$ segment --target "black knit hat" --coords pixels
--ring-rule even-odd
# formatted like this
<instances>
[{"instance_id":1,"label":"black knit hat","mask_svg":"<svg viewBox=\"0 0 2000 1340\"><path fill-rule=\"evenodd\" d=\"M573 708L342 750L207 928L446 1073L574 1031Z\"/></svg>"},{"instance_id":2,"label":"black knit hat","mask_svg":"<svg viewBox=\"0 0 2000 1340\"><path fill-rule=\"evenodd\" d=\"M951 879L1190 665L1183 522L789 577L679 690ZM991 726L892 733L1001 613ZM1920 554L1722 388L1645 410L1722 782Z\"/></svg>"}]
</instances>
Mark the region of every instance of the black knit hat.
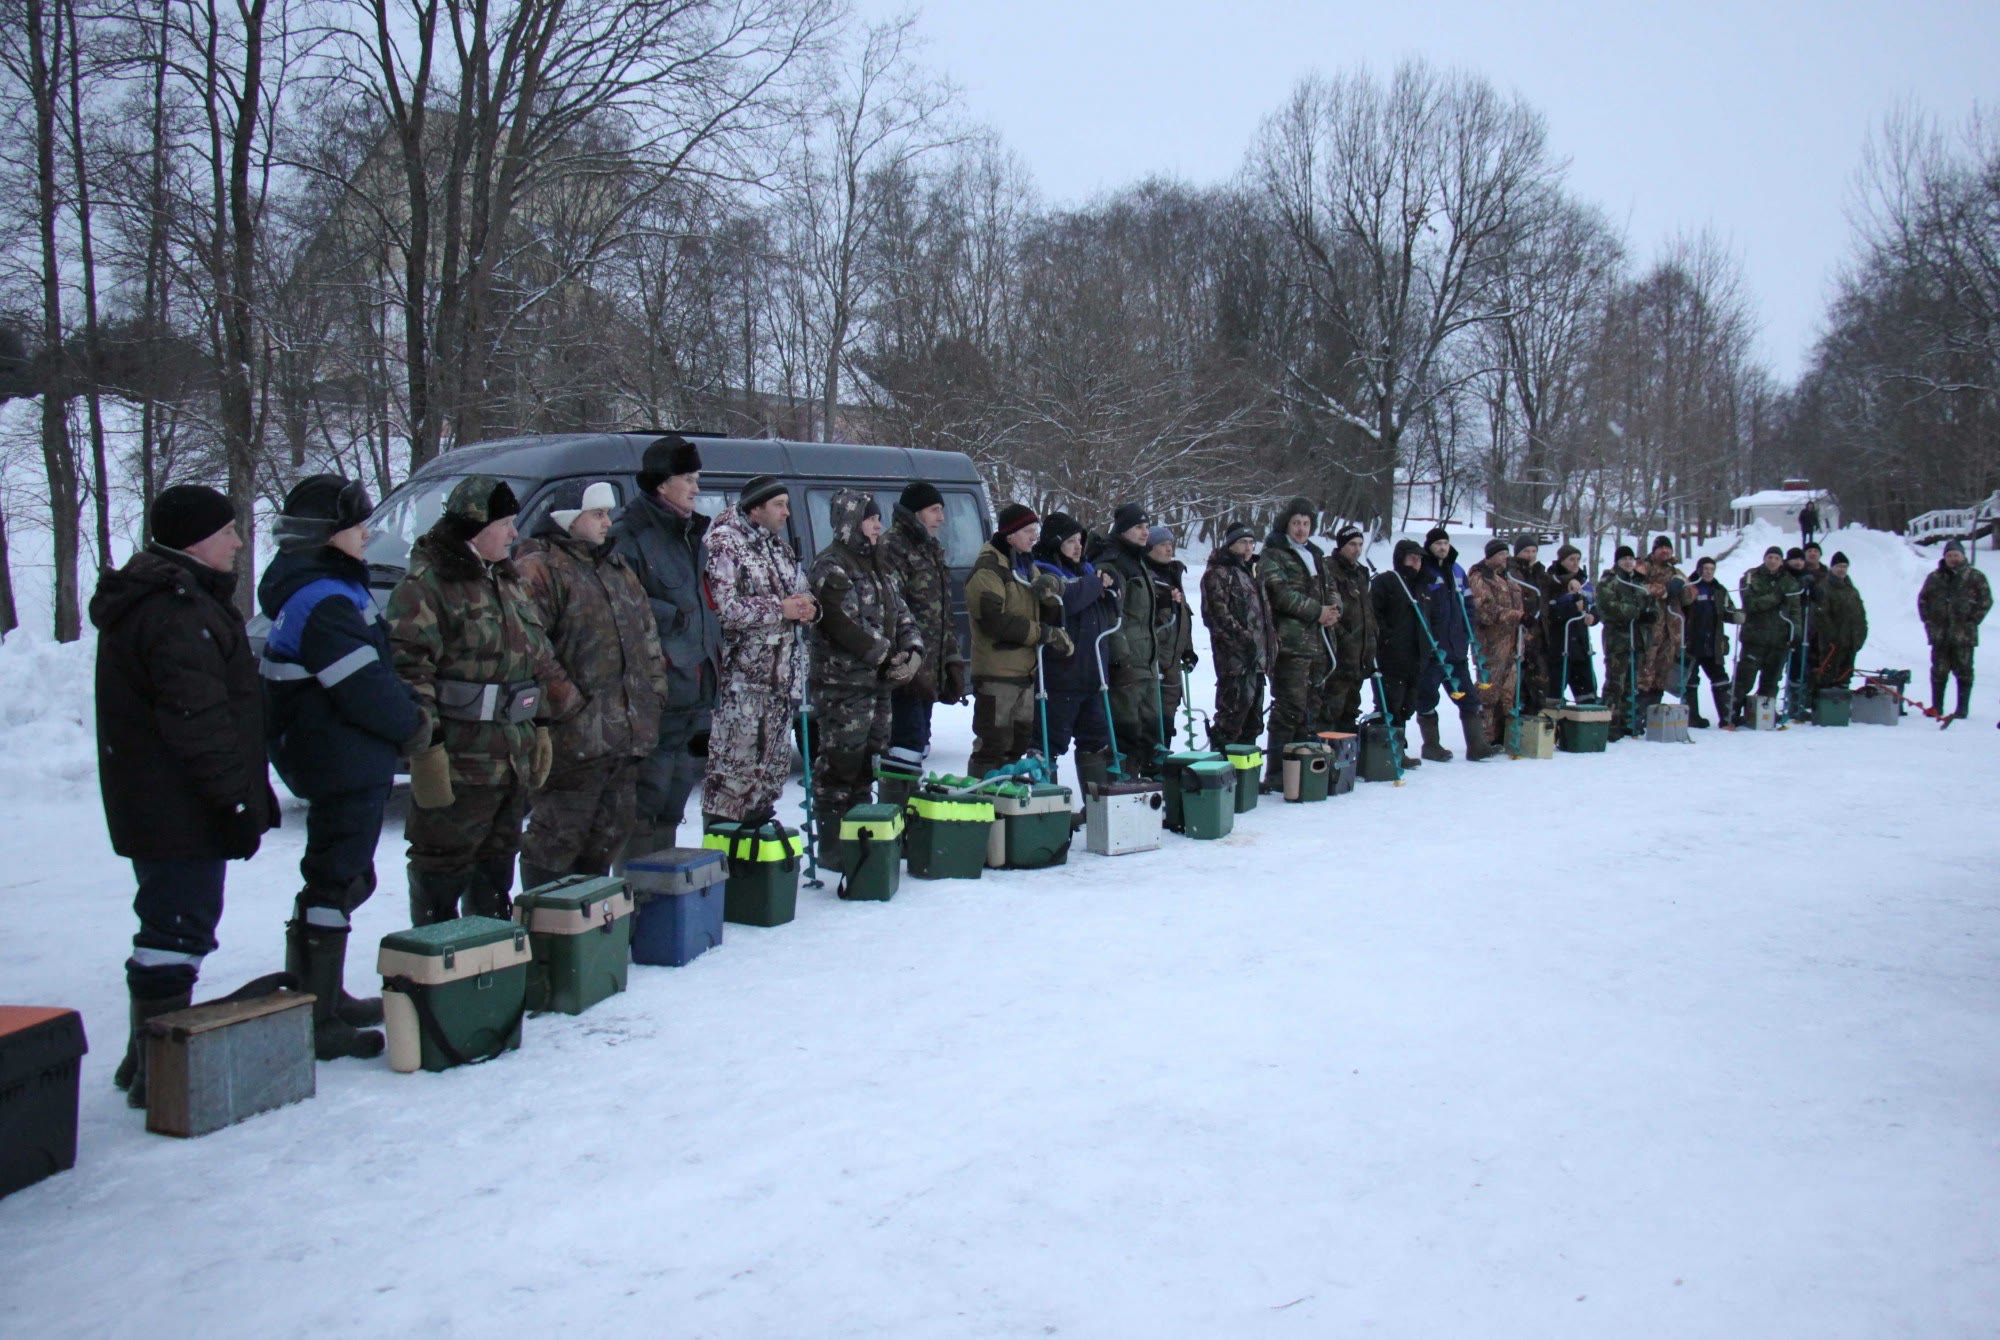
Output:
<instances>
[{"instance_id":1,"label":"black knit hat","mask_svg":"<svg viewBox=\"0 0 2000 1340\"><path fill-rule=\"evenodd\" d=\"M1649 552L1656 552L1663 548L1671 552L1675 547L1671 537L1664 535L1655 537Z\"/></svg>"},{"instance_id":2,"label":"black knit hat","mask_svg":"<svg viewBox=\"0 0 2000 1340\"><path fill-rule=\"evenodd\" d=\"M1441 539L1449 542L1450 536L1446 528L1440 525L1432 527L1426 535L1423 547L1427 549L1432 544Z\"/></svg>"},{"instance_id":3,"label":"black knit hat","mask_svg":"<svg viewBox=\"0 0 2000 1340\"><path fill-rule=\"evenodd\" d=\"M939 490L927 481L912 481L903 490L898 500L900 506L914 513L931 506L942 505L943 499Z\"/></svg>"},{"instance_id":4,"label":"black knit hat","mask_svg":"<svg viewBox=\"0 0 2000 1340\"><path fill-rule=\"evenodd\" d=\"M1803 547L1802 552L1823 552L1820 545L1815 541L1809 541Z\"/></svg>"},{"instance_id":5,"label":"black knit hat","mask_svg":"<svg viewBox=\"0 0 2000 1340\"><path fill-rule=\"evenodd\" d=\"M1776 555L1782 558L1784 556L1783 551L1778 545L1772 545L1767 548L1764 555L1767 558L1773 555Z\"/></svg>"},{"instance_id":6,"label":"black knit hat","mask_svg":"<svg viewBox=\"0 0 2000 1340\"><path fill-rule=\"evenodd\" d=\"M1343 547L1351 541L1359 539L1365 539L1365 532L1358 527L1350 526L1345 526L1338 531L1335 539L1336 547Z\"/></svg>"},{"instance_id":7,"label":"black knit hat","mask_svg":"<svg viewBox=\"0 0 2000 1340\"><path fill-rule=\"evenodd\" d=\"M1507 541L1498 537L1490 538L1484 547L1484 554L1486 558L1490 558L1496 554L1505 554L1509 552L1509 546Z\"/></svg>"},{"instance_id":8,"label":"black knit hat","mask_svg":"<svg viewBox=\"0 0 2000 1340\"><path fill-rule=\"evenodd\" d=\"M335 474L315 474L302 480L288 493L274 525L274 538L281 552L302 552L327 545L334 534L365 522L372 513L374 506L364 485Z\"/></svg>"},{"instance_id":9,"label":"black knit hat","mask_svg":"<svg viewBox=\"0 0 2000 1340\"><path fill-rule=\"evenodd\" d=\"M1257 539L1257 533L1250 525L1238 523L1229 527L1225 535L1223 546L1226 549L1243 540L1253 540Z\"/></svg>"},{"instance_id":10,"label":"black knit hat","mask_svg":"<svg viewBox=\"0 0 2000 1340\"><path fill-rule=\"evenodd\" d=\"M1556 556L1558 563L1571 556L1581 557L1581 550L1572 544L1564 543L1557 548Z\"/></svg>"},{"instance_id":11,"label":"black knit hat","mask_svg":"<svg viewBox=\"0 0 2000 1340\"><path fill-rule=\"evenodd\" d=\"M1829 562L1829 566L1841 566L1850 564L1848 557L1843 551L1836 551L1833 555Z\"/></svg>"},{"instance_id":12,"label":"black knit hat","mask_svg":"<svg viewBox=\"0 0 2000 1340\"><path fill-rule=\"evenodd\" d=\"M1057 510L1042 519L1041 541L1057 548L1070 537L1083 533L1083 526L1071 515Z\"/></svg>"},{"instance_id":13,"label":"black knit hat","mask_svg":"<svg viewBox=\"0 0 2000 1340\"><path fill-rule=\"evenodd\" d=\"M1637 555L1630 546L1621 544L1616 548L1613 562L1629 558L1636 559Z\"/></svg>"},{"instance_id":14,"label":"black knit hat","mask_svg":"<svg viewBox=\"0 0 2000 1340\"><path fill-rule=\"evenodd\" d=\"M1804 556L1804 552L1801 547L1795 546L1786 551L1785 557L1788 562L1795 559L1803 562Z\"/></svg>"},{"instance_id":15,"label":"black knit hat","mask_svg":"<svg viewBox=\"0 0 2000 1340\"><path fill-rule=\"evenodd\" d=\"M1538 549L1540 544L1540 536L1524 533L1515 537L1512 546L1513 553L1518 554L1527 549L1534 548Z\"/></svg>"},{"instance_id":16,"label":"black knit hat","mask_svg":"<svg viewBox=\"0 0 2000 1340\"><path fill-rule=\"evenodd\" d=\"M1032 509L1021 503L1010 503L1002 508L997 517L995 538L1004 538L1030 525L1037 524L1041 519Z\"/></svg>"},{"instance_id":17,"label":"black knit hat","mask_svg":"<svg viewBox=\"0 0 2000 1340\"><path fill-rule=\"evenodd\" d=\"M779 496L789 494L789 487L782 481L772 475L760 475L750 480L744 487L739 497L738 504L739 513L746 514L751 510L765 504Z\"/></svg>"},{"instance_id":18,"label":"black knit hat","mask_svg":"<svg viewBox=\"0 0 2000 1340\"><path fill-rule=\"evenodd\" d=\"M1956 552L1962 556L1966 553L1964 544L1958 539L1954 538L1946 542L1942 553L1948 554Z\"/></svg>"},{"instance_id":19,"label":"black knit hat","mask_svg":"<svg viewBox=\"0 0 2000 1340\"><path fill-rule=\"evenodd\" d=\"M1112 529L1114 534L1122 536L1126 531L1139 526L1150 526L1151 518L1141 505L1129 502L1118 507L1115 512Z\"/></svg>"},{"instance_id":20,"label":"black knit hat","mask_svg":"<svg viewBox=\"0 0 2000 1340\"><path fill-rule=\"evenodd\" d=\"M209 538L236 521L236 509L225 495L208 486L193 484L171 486L156 496L148 516L149 526L154 542L173 549L183 549Z\"/></svg>"},{"instance_id":21,"label":"black knit hat","mask_svg":"<svg viewBox=\"0 0 2000 1340\"><path fill-rule=\"evenodd\" d=\"M696 443L676 434L670 434L658 438L646 448L637 480L643 492L652 493L669 478L679 475L695 473L704 468Z\"/></svg>"},{"instance_id":22,"label":"black knit hat","mask_svg":"<svg viewBox=\"0 0 2000 1340\"><path fill-rule=\"evenodd\" d=\"M1698 574L1703 567L1716 567L1716 560L1708 556L1702 556L1696 560L1695 569Z\"/></svg>"}]
</instances>

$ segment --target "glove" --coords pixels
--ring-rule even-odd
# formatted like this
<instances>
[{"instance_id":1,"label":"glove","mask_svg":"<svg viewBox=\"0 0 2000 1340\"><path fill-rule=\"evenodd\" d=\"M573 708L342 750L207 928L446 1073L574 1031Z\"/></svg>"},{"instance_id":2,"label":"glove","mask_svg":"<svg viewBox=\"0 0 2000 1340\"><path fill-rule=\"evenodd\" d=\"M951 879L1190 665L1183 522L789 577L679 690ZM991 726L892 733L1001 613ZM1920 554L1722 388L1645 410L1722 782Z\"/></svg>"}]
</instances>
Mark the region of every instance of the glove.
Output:
<instances>
[{"instance_id":1,"label":"glove","mask_svg":"<svg viewBox=\"0 0 2000 1340\"><path fill-rule=\"evenodd\" d=\"M927 661L919 666L908 687L915 696L933 702L938 700L938 686L935 676Z\"/></svg>"},{"instance_id":2,"label":"glove","mask_svg":"<svg viewBox=\"0 0 2000 1340\"><path fill-rule=\"evenodd\" d=\"M1031 589L1042 603L1060 602L1063 592L1063 582L1053 574L1045 571L1035 576L1031 583Z\"/></svg>"},{"instance_id":3,"label":"glove","mask_svg":"<svg viewBox=\"0 0 2000 1340\"><path fill-rule=\"evenodd\" d=\"M1637 622L1644 624L1652 624L1658 619L1659 611L1656 606L1649 606L1640 613Z\"/></svg>"},{"instance_id":4,"label":"glove","mask_svg":"<svg viewBox=\"0 0 2000 1340\"><path fill-rule=\"evenodd\" d=\"M1191 672L1199 665L1198 655L1191 649L1183 653L1180 663L1183 670Z\"/></svg>"},{"instance_id":5,"label":"glove","mask_svg":"<svg viewBox=\"0 0 2000 1340\"><path fill-rule=\"evenodd\" d=\"M227 859L247 860L254 856L260 847L263 827L256 814L246 802L238 802L234 808L221 815L219 824L223 854ZM269 812L275 815L277 811L274 803Z\"/></svg>"},{"instance_id":6,"label":"glove","mask_svg":"<svg viewBox=\"0 0 2000 1340\"><path fill-rule=\"evenodd\" d=\"M940 687L939 700L953 704L963 703L965 696L965 676L963 663L954 661L945 666L944 677Z\"/></svg>"},{"instance_id":7,"label":"glove","mask_svg":"<svg viewBox=\"0 0 2000 1340\"><path fill-rule=\"evenodd\" d=\"M401 754L407 758L411 758L424 749L429 747L434 730L434 722L429 712L419 706L419 726L400 747Z\"/></svg>"},{"instance_id":8,"label":"glove","mask_svg":"<svg viewBox=\"0 0 2000 1340\"><path fill-rule=\"evenodd\" d=\"M531 776L531 789L540 790L547 780L553 764L553 751L552 738L547 728L539 726L535 729L534 751Z\"/></svg>"},{"instance_id":9,"label":"glove","mask_svg":"<svg viewBox=\"0 0 2000 1340\"><path fill-rule=\"evenodd\" d=\"M710 732L706 730L696 731L690 738L687 747L689 753L692 757L701 758L707 757L710 745Z\"/></svg>"},{"instance_id":10,"label":"glove","mask_svg":"<svg viewBox=\"0 0 2000 1340\"><path fill-rule=\"evenodd\" d=\"M1670 578L1666 584L1668 596L1672 599L1677 600L1681 597L1685 587L1685 581L1680 578Z\"/></svg>"},{"instance_id":11,"label":"glove","mask_svg":"<svg viewBox=\"0 0 2000 1340\"><path fill-rule=\"evenodd\" d=\"M1045 627L1042 636L1042 643L1057 656L1067 658L1075 654L1075 644L1065 631L1059 628Z\"/></svg>"},{"instance_id":12,"label":"glove","mask_svg":"<svg viewBox=\"0 0 2000 1340\"><path fill-rule=\"evenodd\" d=\"M889 661L884 671L884 676L889 684L899 686L907 683L916 675L921 663L921 653L913 648L899 654Z\"/></svg>"},{"instance_id":13,"label":"glove","mask_svg":"<svg viewBox=\"0 0 2000 1340\"><path fill-rule=\"evenodd\" d=\"M438 743L415 753L410 757L411 792L414 805L424 809L438 809L450 806L455 800L451 778L449 755L444 746Z\"/></svg>"}]
</instances>

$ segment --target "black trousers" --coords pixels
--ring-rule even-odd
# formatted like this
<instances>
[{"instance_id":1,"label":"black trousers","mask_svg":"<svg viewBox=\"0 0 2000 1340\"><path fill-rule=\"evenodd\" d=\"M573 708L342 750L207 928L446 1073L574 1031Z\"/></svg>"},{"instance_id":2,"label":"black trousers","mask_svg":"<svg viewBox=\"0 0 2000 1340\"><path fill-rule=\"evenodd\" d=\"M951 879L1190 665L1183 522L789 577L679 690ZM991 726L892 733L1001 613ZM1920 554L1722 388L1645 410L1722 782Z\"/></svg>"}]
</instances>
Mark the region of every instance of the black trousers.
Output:
<instances>
[{"instance_id":1,"label":"black trousers","mask_svg":"<svg viewBox=\"0 0 2000 1340\"><path fill-rule=\"evenodd\" d=\"M148 999L170 998L193 991L203 959L218 947L215 933L222 915L226 862L222 860L132 860L138 884L133 907L140 923L125 967L130 995Z\"/></svg>"},{"instance_id":2,"label":"black trousers","mask_svg":"<svg viewBox=\"0 0 2000 1340\"><path fill-rule=\"evenodd\" d=\"M306 846L299 865L305 888L301 905L335 908L348 914L367 900L376 887L374 860L391 786L385 785L311 800L306 817Z\"/></svg>"}]
</instances>

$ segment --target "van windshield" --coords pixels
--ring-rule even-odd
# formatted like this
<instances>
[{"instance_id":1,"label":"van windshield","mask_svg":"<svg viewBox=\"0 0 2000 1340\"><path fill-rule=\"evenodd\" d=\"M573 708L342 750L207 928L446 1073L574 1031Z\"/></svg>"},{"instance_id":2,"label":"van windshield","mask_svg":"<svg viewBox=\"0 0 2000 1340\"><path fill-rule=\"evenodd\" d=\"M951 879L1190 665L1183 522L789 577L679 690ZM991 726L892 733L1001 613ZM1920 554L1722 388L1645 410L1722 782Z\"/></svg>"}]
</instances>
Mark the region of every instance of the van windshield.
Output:
<instances>
[{"instance_id":1,"label":"van windshield","mask_svg":"<svg viewBox=\"0 0 2000 1340\"><path fill-rule=\"evenodd\" d=\"M415 541L436 522L448 493L466 476L454 475L408 483L391 493L369 518L370 537L365 550L365 560L374 568L407 569L410 551ZM524 499L533 488L532 481L503 477L518 497Z\"/></svg>"}]
</instances>

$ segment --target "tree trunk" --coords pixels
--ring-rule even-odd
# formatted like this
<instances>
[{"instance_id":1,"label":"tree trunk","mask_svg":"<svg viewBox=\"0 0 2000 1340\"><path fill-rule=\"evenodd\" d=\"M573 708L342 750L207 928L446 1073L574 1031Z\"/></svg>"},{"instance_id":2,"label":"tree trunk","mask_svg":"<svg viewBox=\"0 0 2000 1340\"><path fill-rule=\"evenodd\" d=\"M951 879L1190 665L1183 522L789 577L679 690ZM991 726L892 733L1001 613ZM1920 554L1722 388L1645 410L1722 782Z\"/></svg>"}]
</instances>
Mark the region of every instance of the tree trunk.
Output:
<instances>
[{"instance_id":1,"label":"tree trunk","mask_svg":"<svg viewBox=\"0 0 2000 1340\"><path fill-rule=\"evenodd\" d=\"M54 155L58 66L62 36L60 28L45 29L47 14L42 0L26 0L25 13L30 60L29 81L35 116L37 175L37 219L40 245L44 358L47 370L41 393L40 437L48 485L54 568L53 632L59 642L75 641L81 634L81 614L78 584L78 486L75 457L67 419L67 400L71 384L63 325L62 292L56 224L60 204Z\"/></svg>"}]
</instances>

